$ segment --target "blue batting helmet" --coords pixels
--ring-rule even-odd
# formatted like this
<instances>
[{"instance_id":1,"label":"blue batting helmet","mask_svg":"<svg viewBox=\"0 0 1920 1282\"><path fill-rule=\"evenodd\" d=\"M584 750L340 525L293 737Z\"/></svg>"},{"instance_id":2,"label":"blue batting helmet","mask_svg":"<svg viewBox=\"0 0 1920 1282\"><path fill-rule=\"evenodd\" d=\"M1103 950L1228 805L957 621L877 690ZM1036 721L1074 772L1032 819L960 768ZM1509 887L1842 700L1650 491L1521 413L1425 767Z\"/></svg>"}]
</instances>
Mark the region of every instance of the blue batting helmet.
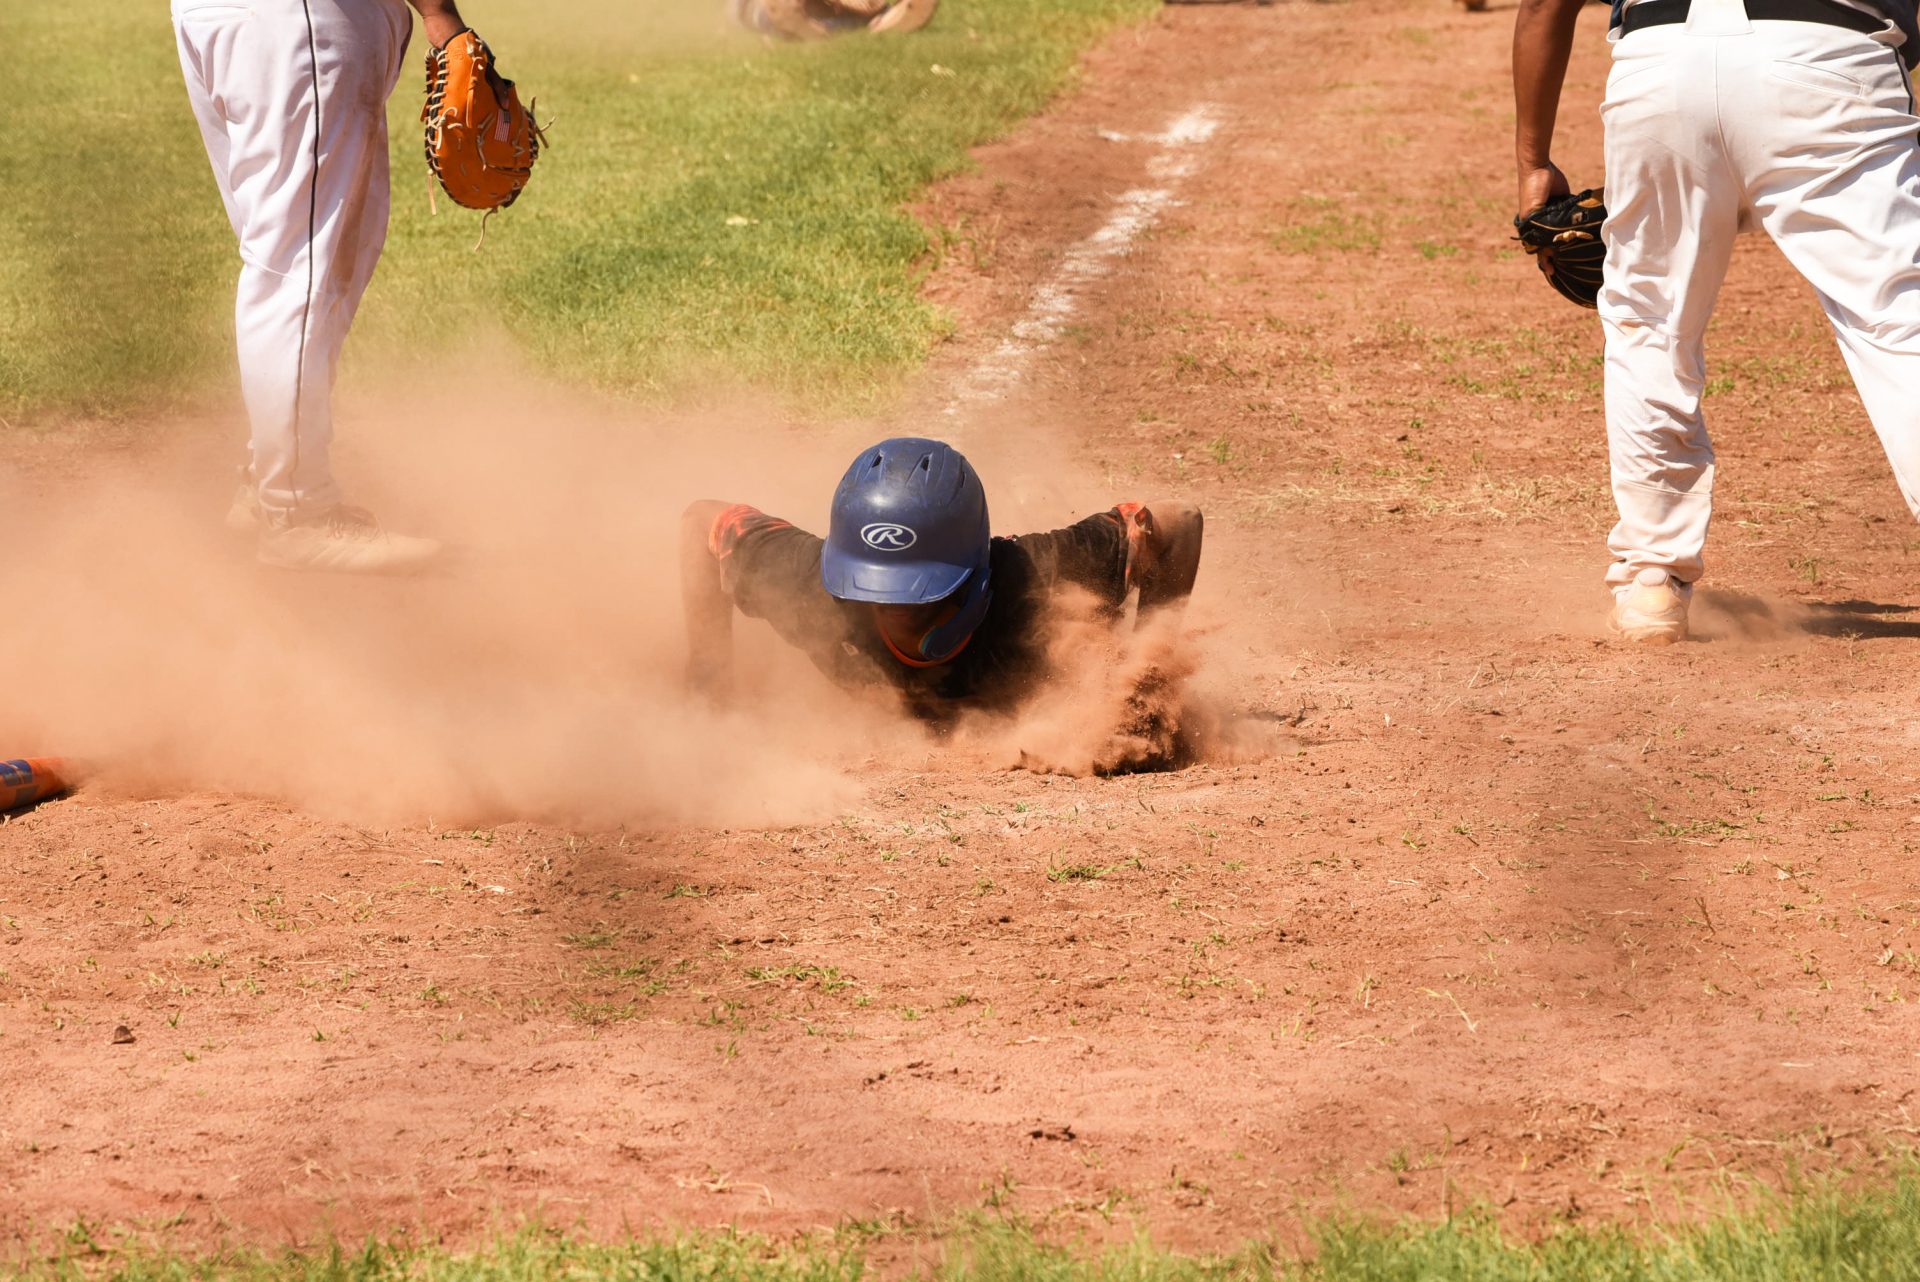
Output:
<instances>
[{"instance_id":1,"label":"blue batting helmet","mask_svg":"<svg viewBox=\"0 0 1920 1282\"><path fill-rule=\"evenodd\" d=\"M919 605L946 599L971 580L975 594L984 588L991 539L985 490L975 470L957 450L939 441L921 438L893 438L862 451L845 474L833 496L829 529L820 566L825 589L836 598L890 605Z\"/></svg>"}]
</instances>

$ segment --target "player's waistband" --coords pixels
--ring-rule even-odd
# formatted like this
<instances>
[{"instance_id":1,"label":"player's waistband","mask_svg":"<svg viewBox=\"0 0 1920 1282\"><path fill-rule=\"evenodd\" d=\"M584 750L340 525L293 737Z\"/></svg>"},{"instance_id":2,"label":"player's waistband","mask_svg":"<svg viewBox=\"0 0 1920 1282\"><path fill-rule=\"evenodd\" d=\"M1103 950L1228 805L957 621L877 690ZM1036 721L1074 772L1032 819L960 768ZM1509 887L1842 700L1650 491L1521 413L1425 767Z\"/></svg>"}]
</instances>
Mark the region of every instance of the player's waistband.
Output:
<instances>
[{"instance_id":1,"label":"player's waistband","mask_svg":"<svg viewBox=\"0 0 1920 1282\"><path fill-rule=\"evenodd\" d=\"M1866 34L1877 34L1888 26L1885 18L1827 0L1745 0L1745 9L1749 20L1794 21L1836 26ZM1684 23L1688 17L1691 0L1642 0L1626 8L1619 27L1622 36L1647 27Z\"/></svg>"}]
</instances>

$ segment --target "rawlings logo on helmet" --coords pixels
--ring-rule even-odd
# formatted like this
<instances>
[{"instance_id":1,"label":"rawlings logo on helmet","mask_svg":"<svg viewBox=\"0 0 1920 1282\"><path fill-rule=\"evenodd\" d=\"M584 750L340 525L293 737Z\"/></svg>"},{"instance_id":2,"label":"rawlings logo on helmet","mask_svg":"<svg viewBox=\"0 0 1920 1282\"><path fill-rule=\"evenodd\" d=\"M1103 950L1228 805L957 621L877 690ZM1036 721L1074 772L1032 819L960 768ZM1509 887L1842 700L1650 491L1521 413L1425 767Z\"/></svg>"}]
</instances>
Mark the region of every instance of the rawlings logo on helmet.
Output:
<instances>
[{"instance_id":1,"label":"rawlings logo on helmet","mask_svg":"<svg viewBox=\"0 0 1920 1282\"><path fill-rule=\"evenodd\" d=\"M909 548L917 541L918 535L912 528L891 521L866 524L860 531L861 540L869 546L882 551L900 551Z\"/></svg>"}]
</instances>

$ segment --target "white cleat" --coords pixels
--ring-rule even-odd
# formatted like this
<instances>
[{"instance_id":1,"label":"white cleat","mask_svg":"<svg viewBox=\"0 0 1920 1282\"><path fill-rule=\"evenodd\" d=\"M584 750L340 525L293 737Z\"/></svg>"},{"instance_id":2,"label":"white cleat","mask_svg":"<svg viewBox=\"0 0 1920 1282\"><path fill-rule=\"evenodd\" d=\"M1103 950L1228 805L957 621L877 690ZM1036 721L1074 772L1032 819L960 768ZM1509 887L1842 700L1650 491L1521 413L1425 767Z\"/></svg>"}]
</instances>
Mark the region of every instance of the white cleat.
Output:
<instances>
[{"instance_id":1,"label":"white cleat","mask_svg":"<svg viewBox=\"0 0 1920 1282\"><path fill-rule=\"evenodd\" d=\"M405 575L428 569L441 555L444 547L435 540L386 532L367 510L340 504L318 514L293 521L273 520L262 525L256 554L260 563L282 569L336 573Z\"/></svg>"},{"instance_id":2,"label":"white cleat","mask_svg":"<svg viewBox=\"0 0 1920 1282\"><path fill-rule=\"evenodd\" d=\"M1608 627L1623 640L1646 644L1663 645L1686 639L1688 635L1687 615L1693 586L1680 582L1661 567L1648 567L1637 572L1631 581L1614 589L1614 600Z\"/></svg>"}]
</instances>

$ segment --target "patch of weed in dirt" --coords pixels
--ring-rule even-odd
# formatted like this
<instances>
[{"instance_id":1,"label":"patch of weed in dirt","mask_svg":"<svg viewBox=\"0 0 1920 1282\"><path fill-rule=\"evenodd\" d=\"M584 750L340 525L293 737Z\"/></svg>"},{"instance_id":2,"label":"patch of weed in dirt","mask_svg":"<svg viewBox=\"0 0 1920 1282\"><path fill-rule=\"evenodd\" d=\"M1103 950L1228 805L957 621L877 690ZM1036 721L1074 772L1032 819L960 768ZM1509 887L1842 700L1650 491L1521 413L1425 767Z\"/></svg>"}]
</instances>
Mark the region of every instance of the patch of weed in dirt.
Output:
<instances>
[{"instance_id":1,"label":"patch of weed in dirt","mask_svg":"<svg viewBox=\"0 0 1920 1282\"><path fill-rule=\"evenodd\" d=\"M608 928L596 925L594 928L562 935L562 942L572 947L587 950L602 950L614 947L624 932L617 928Z\"/></svg>"},{"instance_id":2,"label":"patch of weed in dirt","mask_svg":"<svg viewBox=\"0 0 1920 1282\"><path fill-rule=\"evenodd\" d=\"M1428 359L1448 370L1446 384L1471 394L1515 401L1596 405L1601 394L1601 355L1597 349L1569 345L1539 331L1522 330L1509 337L1492 337L1421 331Z\"/></svg>"},{"instance_id":3,"label":"patch of weed in dirt","mask_svg":"<svg viewBox=\"0 0 1920 1282\"><path fill-rule=\"evenodd\" d=\"M590 1027L600 1027L637 1018L638 1008L635 1002L579 999L569 1003L567 1010L568 1017Z\"/></svg>"},{"instance_id":4,"label":"patch of weed in dirt","mask_svg":"<svg viewBox=\"0 0 1920 1282\"><path fill-rule=\"evenodd\" d=\"M1790 392L1846 392L1851 390L1852 384L1844 366L1829 350L1784 353L1761 353L1745 356L1721 357L1714 362L1726 373L1729 388L1738 385L1773 393Z\"/></svg>"},{"instance_id":5,"label":"patch of weed in dirt","mask_svg":"<svg viewBox=\"0 0 1920 1282\"><path fill-rule=\"evenodd\" d=\"M1053 883L1096 881L1123 870L1138 870L1145 867L1144 861L1137 855L1108 865L1098 865L1086 863L1072 863L1050 864L1046 873L1047 879Z\"/></svg>"},{"instance_id":6,"label":"patch of weed in dirt","mask_svg":"<svg viewBox=\"0 0 1920 1282\"><path fill-rule=\"evenodd\" d=\"M1286 253L1311 255L1377 253L1381 242L1379 215L1354 208L1337 199L1303 194L1291 200L1284 211L1285 223L1268 238L1274 248Z\"/></svg>"},{"instance_id":7,"label":"patch of weed in dirt","mask_svg":"<svg viewBox=\"0 0 1920 1282\"><path fill-rule=\"evenodd\" d=\"M1109 873L1113 868L1086 864L1069 864L1050 867L1046 873L1047 880L1055 883L1068 882L1097 881Z\"/></svg>"},{"instance_id":8,"label":"patch of weed in dirt","mask_svg":"<svg viewBox=\"0 0 1920 1282\"><path fill-rule=\"evenodd\" d=\"M586 971L589 977L623 980L642 980L652 978L660 965L659 959L643 957L622 962L608 961L598 961L590 964Z\"/></svg>"},{"instance_id":9,"label":"patch of weed in dirt","mask_svg":"<svg viewBox=\"0 0 1920 1282\"><path fill-rule=\"evenodd\" d=\"M1796 578L1810 585L1818 585L1824 582L1827 568L1832 563L1832 559L1809 555L1801 557L1789 557L1788 567L1793 570Z\"/></svg>"},{"instance_id":10,"label":"patch of weed in dirt","mask_svg":"<svg viewBox=\"0 0 1920 1282\"><path fill-rule=\"evenodd\" d=\"M801 986L811 983L821 991L829 993L853 987L854 981L843 977L837 967L806 964L792 964L775 968L748 968L747 977L756 984L781 983L790 980Z\"/></svg>"}]
</instances>

